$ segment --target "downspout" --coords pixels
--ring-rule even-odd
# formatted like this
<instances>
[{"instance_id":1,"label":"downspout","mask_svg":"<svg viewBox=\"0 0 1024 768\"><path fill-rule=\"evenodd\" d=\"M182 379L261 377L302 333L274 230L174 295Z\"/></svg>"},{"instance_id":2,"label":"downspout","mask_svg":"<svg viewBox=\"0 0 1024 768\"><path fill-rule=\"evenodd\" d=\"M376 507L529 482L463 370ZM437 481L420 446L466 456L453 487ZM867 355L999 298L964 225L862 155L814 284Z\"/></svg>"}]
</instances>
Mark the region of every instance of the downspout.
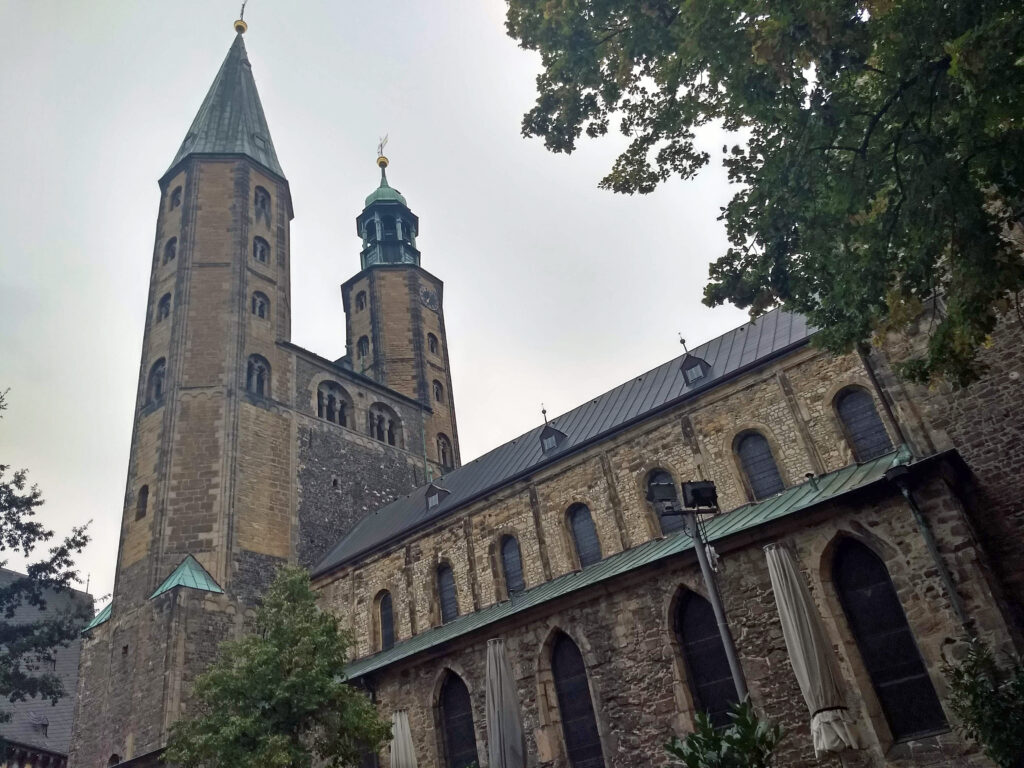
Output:
<instances>
[{"instance_id":1,"label":"downspout","mask_svg":"<svg viewBox=\"0 0 1024 768\"><path fill-rule=\"evenodd\" d=\"M898 488L909 504L917 526L950 599L952 609L962 627L969 636L974 636L974 628L966 613L961 599L956 589L950 572L941 556L933 533L920 508L908 482L910 470L906 465L898 465L885 472L885 477Z\"/></svg>"},{"instance_id":2,"label":"downspout","mask_svg":"<svg viewBox=\"0 0 1024 768\"><path fill-rule=\"evenodd\" d=\"M870 361L869 353L865 348L865 344L860 344L857 348L858 354L876 393L897 435L899 442L902 444L908 445L906 437L885 392L882 387L874 369Z\"/></svg>"}]
</instances>

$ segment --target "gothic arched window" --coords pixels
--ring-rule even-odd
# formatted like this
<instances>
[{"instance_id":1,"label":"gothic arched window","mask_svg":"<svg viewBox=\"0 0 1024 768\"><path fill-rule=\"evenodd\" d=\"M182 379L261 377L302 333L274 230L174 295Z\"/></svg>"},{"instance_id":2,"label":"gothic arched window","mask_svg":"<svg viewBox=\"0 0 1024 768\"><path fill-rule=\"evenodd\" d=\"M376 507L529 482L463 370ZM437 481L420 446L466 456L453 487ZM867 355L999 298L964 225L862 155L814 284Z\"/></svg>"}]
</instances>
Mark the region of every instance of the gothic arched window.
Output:
<instances>
[{"instance_id":1,"label":"gothic arched window","mask_svg":"<svg viewBox=\"0 0 1024 768\"><path fill-rule=\"evenodd\" d=\"M269 243L263 238L258 236L253 239L253 256L254 260L260 263L268 263L269 261L270 248Z\"/></svg>"},{"instance_id":2,"label":"gothic arched window","mask_svg":"<svg viewBox=\"0 0 1024 768\"><path fill-rule=\"evenodd\" d=\"M510 596L525 589L520 548L516 538L510 534L501 538L500 548L502 564L507 592Z\"/></svg>"},{"instance_id":3,"label":"gothic arched window","mask_svg":"<svg viewBox=\"0 0 1024 768\"><path fill-rule=\"evenodd\" d=\"M168 318L170 314L172 297L169 292L162 297L158 303L156 318L157 322L161 322L163 320Z\"/></svg>"},{"instance_id":4,"label":"gothic arched window","mask_svg":"<svg viewBox=\"0 0 1024 768\"><path fill-rule=\"evenodd\" d=\"M262 319L269 319L270 303L269 298L261 292L257 291L252 294L251 307L252 314Z\"/></svg>"},{"instance_id":5,"label":"gothic arched window","mask_svg":"<svg viewBox=\"0 0 1024 768\"><path fill-rule=\"evenodd\" d=\"M437 569L437 585L441 619L442 623L446 623L456 618L459 614L456 588L454 574L450 565L443 562Z\"/></svg>"},{"instance_id":6,"label":"gothic arched window","mask_svg":"<svg viewBox=\"0 0 1024 768\"><path fill-rule=\"evenodd\" d=\"M163 258L163 263L166 264L172 261L176 258L177 238L172 236L166 243L164 247Z\"/></svg>"},{"instance_id":7,"label":"gothic arched window","mask_svg":"<svg viewBox=\"0 0 1024 768\"><path fill-rule=\"evenodd\" d=\"M864 462L882 455L892 450L892 443L875 406L874 400L867 390L852 385L840 391L834 399L834 406L856 461Z\"/></svg>"},{"instance_id":8,"label":"gothic arched window","mask_svg":"<svg viewBox=\"0 0 1024 768\"><path fill-rule=\"evenodd\" d=\"M653 504L660 524L661 530L664 535L683 529L683 517L680 513L681 509L674 479L671 474L664 470L656 469L651 472L648 478L648 489L654 484L669 483L672 487L672 500L670 504L661 503ZM667 514L674 511L676 514Z\"/></svg>"},{"instance_id":9,"label":"gothic arched window","mask_svg":"<svg viewBox=\"0 0 1024 768\"><path fill-rule=\"evenodd\" d=\"M442 467L446 471L452 469L454 465L452 445L448 437L442 433L437 435L437 442L438 460Z\"/></svg>"},{"instance_id":10,"label":"gothic arched window","mask_svg":"<svg viewBox=\"0 0 1024 768\"><path fill-rule=\"evenodd\" d=\"M393 647L395 642L394 621L392 599L390 593L385 590L378 595L377 604L377 615L379 634L380 650L387 650Z\"/></svg>"},{"instance_id":11,"label":"gothic arched window","mask_svg":"<svg viewBox=\"0 0 1024 768\"><path fill-rule=\"evenodd\" d=\"M675 614L675 630L683 655L694 706L698 710L706 712L716 728L730 724L729 708L738 701L731 672L712 607L706 599L695 593L686 590L678 599Z\"/></svg>"},{"instance_id":12,"label":"gothic arched window","mask_svg":"<svg viewBox=\"0 0 1024 768\"><path fill-rule=\"evenodd\" d=\"M584 568L602 559L600 544L596 529L589 509L584 504L576 504L570 508L567 515L568 521L580 566Z\"/></svg>"},{"instance_id":13,"label":"gothic arched window","mask_svg":"<svg viewBox=\"0 0 1024 768\"><path fill-rule=\"evenodd\" d=\"M246 387L247 391L258 396L269 396L270 390L270 366L268 361L260 355L251 355L248 360L246 378Z\"/></svg>"},{"instance_id":14,"label":"gothic arched window","mask_svg":"<svg viewBox=\"0 0 1024 768\"><path fill-rule=\"evenodd\" d=\"M761 500L782 491L785 487L767 439L759 432L746 432L738 437L735 444L735 451L754 500Z\"/></svg>"},{"instance_id":15,"label":"gothic arched window","mask_svg":"<svg viewBox=\"0 0 1024 768\"><path fill-rule=\"evenodd\" d=\"M439 348L439 344L437 336L432 333L428 333L427 336L428 351L432 354L438 354Z\"/></svg>"},{"instance_id":16,"label":"gothic arched window","mask_svg":"<svg viewBox=\"0 0 1024 768\"><path fill-rule=\"evenodd\" d=\"M268 226L270 225L270 219L271 197L268 191L261 186L256 186L254 193L254 209L256 221L263 218Z\"/></svg>"},{"instance_id":17,"label":"gothic arched window","mask_svg":"<svg viewBox=\"0 0 1024 768\"><path fill-rule=\"evenodd\" d=\"M604 768L605 764L586 671L582 656L576 644L566 635L560 634L552 646L551 667L569 764L574 768Z\"/></svg>"},{"instance_id":18,"label":"gothic arched window","mask_svg":"<svg viewBox=\"0 0 1024 768\"><path fill-rule=\"evenodd\" d=\"M143 485L138 492L136 507L135 519L138 520L142 519L146 516L148 509L149 490L148 485Z\"/></svg>"},{"instance_id":19,"label":"gothic arched window","mask_svg":"<svg viewBox=\"0 0 1024 768\"><path fill-rule=\"evenodd\" d=\"M366 336L362 336L358 339L357 346L357 358L361 360L365 358L369 355L369 338Z\"/></svg>"},{"instance_id":20,"label":"gothic arched window","mask_svg":"<svg viewBox=\"0 0 1024 768\"><path fill-rule=\"evenodd\" d=\"M349 426L350 414L352 410L351 400L340 384L332 381L324 381L319 384L317 392L317 413L318 417L343 426Z\"/></svg>"},{"instance_id":21,"label":"gothic arched window","mask_svg":"<svg viewBox=\"0 0 1024 768\"><path fill-rule=\"evenodd\" d=\"M179 184L171 193L169 197L169 210L173 210L181 205L182 199L182 188Z\"/></svg>"},{"instance_id":22,"label":"gothic arched window","mask_svg":"<svg viewBox=\"0 0 1024 768\"><path fill-rule=\"evenodd\" d=\"M832 580L861 657L894 739L899 741L946 729L947 723L896 592L884 563L864 545L850 538L844 538L837 546L832 567Z\"/></svg>"},{"instance_id":23,"label":"gothic arched window","mask_svg":"<svg viewBox=\"0 0 1024 768\"><path fill-rule=\"evenodd\" d=\"M365 291L359 291L356 296L355 305L356 303L356 311L362 311L366 309L367 301L367 295Z\"/></svg>"},{"instance_id":24,"label":"gothic arched window","mask_svg":"<svg viewBox=\"0 0 1024 768\"><path fill-rule=\"evenodd\" d=\"M159 404L163 399L165 388L166 362L164 358L160 358L153 365L150 370L147 381L147 396L146 400L147 404Z\"/></svg>"},{"instance_id":25,"label":"gothic arched window","mask_svg":"<svg viewBox=\"0 0 1024 768\"><path fill-rule=\"evenodd\" d=\"M449 768L465 768L478 765L478 757L470 696L466 685L458 675L448 670L440 692L439 709L443 735L445 765Z\"/></svg>"}]
</instances>

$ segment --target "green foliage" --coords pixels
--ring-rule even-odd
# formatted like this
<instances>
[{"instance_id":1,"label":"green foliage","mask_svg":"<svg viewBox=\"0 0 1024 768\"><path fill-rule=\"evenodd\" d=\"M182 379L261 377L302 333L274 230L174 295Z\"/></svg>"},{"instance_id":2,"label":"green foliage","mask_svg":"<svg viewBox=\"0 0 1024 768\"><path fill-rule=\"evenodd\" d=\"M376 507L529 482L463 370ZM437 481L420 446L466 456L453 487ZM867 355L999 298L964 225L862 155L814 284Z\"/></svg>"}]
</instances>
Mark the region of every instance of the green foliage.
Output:
<instances>
[{"instance_id":1,"label":"green foliage","mask_svg":"<svg viewBox=\"0 0 1024 768\"><path fill-rule=\"evenodd\" d=\"M924 309L931 313L927 350L903 369L918 381L944 377L963 384L978 376L977 351L986 344L999 316L1017 307L1024 280L1019 238L1024 208L1024 9L1019 0L795 0L769 3L759 0L508 0L507 30L524 48L539 51L544 69L537 79L537 103L523 119L523 135L541 137L552 152L573 152L580 137L607 134L614 118L630 142L600 186L619 192L649 192L669 177L693 178L713 157L698 145L695 130L711 123L735 132L745 143L722 148L721 159L737 191L721 215L732 247L712 264L704 301L711 306L730 301L756 315L777 304L805 314L820 328L819 343L843 353L887 330L905 329Z\"/></svg>"},{"instance_id":2,"label":"green foliage","mask_svg":"<svg viewBox=\"0 0 1024 768\"><path fill-rule=\"evenodd\" d=\"M44 619L11 621L22 606L46 609L48 595L67 593L78 579L73 560L89 541L85 526L75 528L63 541L49 547L45 556L28 564L26 576L0 588L0 695L12 702L37 696L55 703L67 693L52 667L56 648L67 645L76 638L89 618L90 605L83 601L72 601L67 609L52 612ZM54 534L34 517L44 502L37 486L28 486L26 469L11 471L11 465L0 463L0 552L14 552L28 558L33 556L37 547L53 539ZM0 391L0 418L6 408L6 391ZM9 713L0 711L0 723L9 720ZM0 561L0 566L7 565L5 559Z\"/></svg>"},{"instance_id":3,"label":"green foliage","mask_svg":"<svg viewBox=\"0 0 1024 768\"><path fill-rule=\"evenodd\" d=\"M961 722L961 729L967 737L981 744L986 755L1002 768L1024 768L1024 661L1018 656L1011 657L1007 666L999 666L989 646L977 640L972 640L961 664L947 665L944 670L950 689L949 705Z\"/></svg>"},{"instance_id":4,"label":"green foliage","mask_svg":"<svg viewBox=\"0 0 1024 768\"><path fill-rule=\"evenodd\" d=\"M721 729L715 729L706 713L700 712L695 716L696 729L682 740L675 736L666 746L666 751L688 768L769 768L772 764L772 754L784 735L779 725L759 720L749 700L732 706L730 713L731 725Z\"/></svg>"},{"instance_id":5,"label":"green foliage","mask_svg":"<svg viewBox=\"0 0 1024 768\"><path fill-rule=\"evenodd\" d=\"M367 695L344 681L343 673L351 640L332 615L319 610L306 572L296 567L282 567L257 612L253 633L239 640L222 643L218 660L197 680L193 692L194 714L175 723L164 759L183 768L247 768L254 765L263 768L338 768L357 764L365 750L377 750L390 733L390 725L379 718Z\"/></svg>"}]
</instances>

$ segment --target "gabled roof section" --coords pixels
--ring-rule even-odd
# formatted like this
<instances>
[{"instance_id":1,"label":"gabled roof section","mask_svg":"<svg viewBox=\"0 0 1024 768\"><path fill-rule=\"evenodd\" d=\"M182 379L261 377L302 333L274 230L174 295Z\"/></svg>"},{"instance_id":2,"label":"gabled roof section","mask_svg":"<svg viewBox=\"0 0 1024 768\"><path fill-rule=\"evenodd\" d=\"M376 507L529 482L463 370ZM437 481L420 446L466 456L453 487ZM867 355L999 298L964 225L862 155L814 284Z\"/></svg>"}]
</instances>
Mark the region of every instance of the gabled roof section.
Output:
<instances>
[{"instance_id":1,"label":"gabled roof section","mask_svg":"<svg viewBox=\"0 0 1024 768\"><path fill-rule=\"evenodd\" d=\"M214 593L224 593L222 589L213 578L191 554L186 557L148 599L153 599L176 587L184 587Z\"/></svg>"},{"instance_id":2,"label":"gabled roof section","mask_svg":"<svg viewBox=\"0 0 1024 768\"><path fill-rule=\"evenodd\" d=\"M444 484L451 494L428 512L424 486L363 518L312 571L316 576L348 563L403 536L448 515L468 503L604 437L700 393L774 357L807 343L814 331L801 316L776 309L688 352L708 364L708 376L688 385L680 368L685 354L623 384L557 418L558 430L567 436L553 452L544 453L541 438L543 425L444 475Z\"/></svg>"},{"instance_id":3,"label":"gabled roof section","mask_svg":"<svg viewBox=\"0 0 1024 768\"><path fill-rule=\"evenodd\" d=\"M111 604L109 603L82 629L82 634L84 634L108 621L111 617Z\"/></svg>"},{"instance_id":4,"label":"gabled roof section","mask_svg":"<svg viewBox=\"0 0 1024 768\"><path fill-rule=\"evenodd\" d=\"M662 539L656 539L608 557L581 570L572 572L514 595L511 599L459 617L443 625L429 629L397 644L387 650L351 663L345 670L347 679L357 678L481 629L519 613L693 549L694 541L680 530ZM707 539L712 542L751 530L835 499L882 481L890 467L912 463L912 455L905 445L893 451L863 464L855 464L792 487L766 500L745 505L727 513L716 515L707 522L705 528ZM925 463L934 457L916 463Z\"/></svg>"},{"instance_id":5,"label":"gabled roof section","mask_svg":"<svg viewBox=\"0 0 1024 768\"><path fill-rule=\"evenodd\" d=\"M284 179L284 173L279 163L254 80L242 36L238 33L170 167L172 168L189 155L220 155L224 154L245 155Z\"/></svg>"}]
</instances>

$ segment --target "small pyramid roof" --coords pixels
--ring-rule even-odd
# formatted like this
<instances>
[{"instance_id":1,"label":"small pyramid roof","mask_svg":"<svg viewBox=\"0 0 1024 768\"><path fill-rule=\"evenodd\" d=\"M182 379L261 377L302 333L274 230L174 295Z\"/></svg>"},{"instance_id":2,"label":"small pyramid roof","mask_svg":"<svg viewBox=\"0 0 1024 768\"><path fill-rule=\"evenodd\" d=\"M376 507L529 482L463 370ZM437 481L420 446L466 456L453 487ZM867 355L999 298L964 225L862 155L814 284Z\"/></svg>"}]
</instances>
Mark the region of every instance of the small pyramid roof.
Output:
<instances>
[{"instance_id":1,"label":"small pyramid roof","mask_svg":"<svg viewBox=\"0 0 1024 768\"><path fill-rule=\"evenodd\" d=\"M212 577L194 557L190 554L182 561L149 598L153 599L176 587L183 587L216 593L223 593L223 590Z\"/></svg>"},{"instance_id":2,"label":"small pyramid roof","mask_svg":"<svg viewBox=\"0 0 1024 768\"><path fill-rule=\"evenodd\" d=\"M272 172L283 178L284 174L277 157L252 73L242 36L238 33L170 167L172 168L191 154L240 154L251 158Z\"/></svg>"},{"instance_id":3,"label":"small pyramid roof","mask_svg":"<svg viewBox=\"0 0 1024 768\"><path fill-rule=\"evenodd\" d=\"M84 628L82 631L83 634L108 621L111 616L111 605L109 602Z\"/></svg>"}]
</instances>

